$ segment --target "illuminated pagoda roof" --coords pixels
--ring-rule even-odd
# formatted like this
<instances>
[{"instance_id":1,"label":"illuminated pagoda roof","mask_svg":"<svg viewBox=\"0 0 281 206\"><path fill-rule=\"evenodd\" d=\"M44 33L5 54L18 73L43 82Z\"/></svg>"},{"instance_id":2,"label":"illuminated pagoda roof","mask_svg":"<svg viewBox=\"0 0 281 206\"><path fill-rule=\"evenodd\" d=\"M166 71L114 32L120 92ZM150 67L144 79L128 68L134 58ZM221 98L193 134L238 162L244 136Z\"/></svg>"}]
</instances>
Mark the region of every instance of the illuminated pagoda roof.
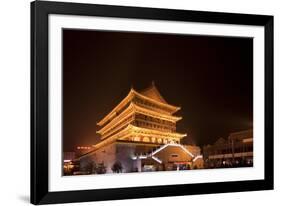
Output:
<instances>
[{"instance_id":1,"label":"illuminated pagoda roof","mask_svg":"<svg viewBox=\"0 0 281 206\"><path fill-rule=\"evenodd\" d=\"M108 144L108 143L113 142L117 140L125 140L129 137L133 137L138 135L141 134L144 138L152 136L156 138L158 137L163 138L163 137L170 138L182 138L186 136L186 134L177 133L173 132L162 132L160 131L143 128L137 127L130 124L126 127L126 128L117 133L113 135L109 135L109 137L107 138L102 138L105 139L94 146L96 148L97 148L101 147ZM140 140L135 141L138 142L140 142ZM155 143L157 143L157 139L156 142L152 142ZM163 142L159 143L162 144Z\"/></svg>"},{"instance_id":2,"label":"illuminated pagoda roof","mask_svg":"<svg viewBox=\"0 0 281 206\"><path fill-rule=\"evenodd\" d=\"M152 82L151 86L146 89L139 92L131 88L127 96L101 120L96 124L101 127L97 132L101 137L101 141L93 147L97 149L113 142L129 142L137 144L163 145L171 142L175 143L179 143L182 138L186 136L186 134L176 133L176 122L182 119L182 117L172 115L180 109L180 107L168 104L166 100L163 98L153 82Z\"/></svg>"},{"instance_id":3,"label":"illuminated pagoda roof","mask_svg":"<svg viewBox=\"0 0 281 206\"><path fill-rule=\"evenodd\" d=\"M130 101L131 101L136 97L144 100L151 103L158 105L164 109L161 113L165 113L169 115L171 115L181 109L179 108L181 107L174 106L167 103L161 95L155 85L152 81L152 85L146 89L140 92L138 92L132 88L130 90L127 96L109 113L101 120L97 123L98 126L102 126L106 124L109 121L116 117L120 111L126 107Z\"/></svg>"},{"instance_id":4,"label":"illuminated pagoda roof","mask_svg":"<svg viewBox=\"0 0 281 206\"><path fill-rule=\"evenodd\" d=\"M111 121L111 124L107 124L96 133L98 133L102 135L105 132L110 128L113 126L117 125L121 120L125 118L125 117L137 112L142 114L147 115L158 118L164 120L171 121L175 122L183 118L180 117L163 114L153 111L147 109L139 106L133 103L130 103L130 104L124 111Z\"/></svg>"}]
</instances>

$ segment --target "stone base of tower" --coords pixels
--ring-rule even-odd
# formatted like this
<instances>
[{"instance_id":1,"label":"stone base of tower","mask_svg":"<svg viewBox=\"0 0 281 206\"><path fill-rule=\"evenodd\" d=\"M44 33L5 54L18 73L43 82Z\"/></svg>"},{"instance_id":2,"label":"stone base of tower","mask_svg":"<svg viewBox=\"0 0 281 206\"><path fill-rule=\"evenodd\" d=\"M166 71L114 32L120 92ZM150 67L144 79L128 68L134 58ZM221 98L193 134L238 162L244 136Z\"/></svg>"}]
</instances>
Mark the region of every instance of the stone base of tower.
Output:
<instances>
[{"instance_id":1,"label":"stone base of tower","mask_svg":"<svg viewBox=\"0 0 281 206\"><path fill-rule=\"evenodd\" d=\"M109 173L120 172L124 173L137 172L162 171L180 170L197 169L203 168L203 160L200 154L200 148L196 146L176 144L177 143L169 144L158 144L140 143L125 141L117 141L110 144L88 154L80 158L80 165L83 165L83 162L87 162L92 161L94 165L103 165L105 169L104 173ZM120 170L116 170L116 165L117 165Z\"/></svg>"}]
</instances>

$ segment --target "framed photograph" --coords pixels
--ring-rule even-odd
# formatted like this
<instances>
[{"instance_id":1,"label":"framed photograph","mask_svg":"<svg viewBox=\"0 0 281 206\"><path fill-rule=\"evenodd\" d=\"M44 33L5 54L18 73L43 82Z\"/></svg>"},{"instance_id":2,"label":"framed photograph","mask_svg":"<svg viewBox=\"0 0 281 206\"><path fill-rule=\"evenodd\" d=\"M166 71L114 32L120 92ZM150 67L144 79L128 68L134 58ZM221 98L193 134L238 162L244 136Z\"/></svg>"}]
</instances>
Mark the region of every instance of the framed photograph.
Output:
<instances>
[{"instance_id":1,"label":"framed photograph","mask_svg":"<svg viewBox=\"0 0 281 206\"><path fill-rule=\"evenodd\" d=\"M31 3L31 204L42 204L186 195L262 190L273 190L273 16L146 8L55 2L36 1Z\"/></svg>"}]
</instances>

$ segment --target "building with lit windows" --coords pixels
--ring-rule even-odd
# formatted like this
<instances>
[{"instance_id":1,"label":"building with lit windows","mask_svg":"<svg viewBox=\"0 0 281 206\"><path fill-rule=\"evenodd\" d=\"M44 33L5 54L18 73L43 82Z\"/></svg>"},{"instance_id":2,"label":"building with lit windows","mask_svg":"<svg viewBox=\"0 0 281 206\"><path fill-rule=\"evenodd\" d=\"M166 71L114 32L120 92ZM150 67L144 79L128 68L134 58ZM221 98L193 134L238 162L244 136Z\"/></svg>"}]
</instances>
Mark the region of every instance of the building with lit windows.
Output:
<instances>
[{"instance_id":1,"label":"building with lit windows","mask_svg":"<svg viewBox=\"0 0 281 206\"><path fill-rule=\"evenodd\" d=\"M66 175L71 175L73 172L74 165L73 165L72 161L75 160L76 156L75 152L64 152L63 155L63 174Z\"/></svg>"},{"instance_id":2,"label":"building with lit windows","mask_svg":"<svg viewBox=\"0 0 281 206\"><path fill-rule=\"evenodd\" d=\"M199 168L203 168L203 162L199 147L188 145L182 145L181 140L188 135L176 132L176 123L183 118L174 114L181 108L168 104L161 95L153 82L150 87L140 92L138 92L132 88L124 99L103 118L96 124L101 128L96 132L101 136L101 141L97 144L93 146L93 150L79 158L82 163L90 159L98 165L102 164L105 168L106 173L114 172L113 166L118 164L121 172L135 172L152 171L175 170Z\"/></svg>"},{"instance_id":3,"label":"building with lit windows","mask_svg":"<svg viewBox=\"0 0 281 206\"><path fill-rule=\"evenodd\" d=\"M227 139L220 138L212 145L208 145L203 147L204 167L207 168L213 168L236 167L249 167L253 166L253 129L241 131L238 132L230 133Z\"/></svg>"}]
</instances>

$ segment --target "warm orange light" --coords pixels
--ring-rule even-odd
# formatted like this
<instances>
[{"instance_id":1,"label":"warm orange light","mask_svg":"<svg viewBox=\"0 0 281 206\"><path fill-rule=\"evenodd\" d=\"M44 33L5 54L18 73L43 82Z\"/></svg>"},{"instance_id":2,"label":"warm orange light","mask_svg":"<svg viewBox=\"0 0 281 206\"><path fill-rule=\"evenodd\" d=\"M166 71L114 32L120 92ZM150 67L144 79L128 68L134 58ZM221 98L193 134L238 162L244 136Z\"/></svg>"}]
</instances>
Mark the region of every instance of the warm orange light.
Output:
<instances>
[{"instance_id":1,"label":"warm orange light","mask_svg":"<svg viewBox=\"0 0 281 206\"><path fill-rule=\"evenodd\" d=\"M181 108L167 104L167 103L143 94L131 89L128 95L109 113L101 120L97 124L102 127L97 133L101 135L101 139L102 141L95 145L93 149L98 149L111 142L118 140L128 140L138 142L150 142L160 144L165 144L173 142L180 142L180 139L186 136L186 134L176 133L176 122L183 118L172 115ZM143 124L138 124L134 122L137 119L136 114L140 114L146 116L144 119L140 118ZM140 101L133 101L135 97L142 100Z\"/></svg>"},{"instance_id":2,"label":"warm orange light","mask_svg":"<svg viewBox=\"0 0 281 206\"><path fill-rule=\"evenodd\" d=\"M100 126L104 125L108 120L109 120L115 117L116 115L116 111L117 111L123 108L128 102L132 100L134 96L137 96L147 101L161 106L167 108L174 111L171 112L173 113L181 109L180 108L180 107L175 106L160 102L146 96L141 94L133 89L131 89L129 93L114 109L107 115L101 120L96 124Z\"/></svg>"},{"instance_id":3,"label":"warm orange light","mask_svg":"<svg viewBox=\"0 0 281 206\"><path fill-rule=\"evenodd\" d=\"M78 146L77 149L80 150L90 150L91 148L92 147L84 146Z\"/></svg>"}]
</instances>

